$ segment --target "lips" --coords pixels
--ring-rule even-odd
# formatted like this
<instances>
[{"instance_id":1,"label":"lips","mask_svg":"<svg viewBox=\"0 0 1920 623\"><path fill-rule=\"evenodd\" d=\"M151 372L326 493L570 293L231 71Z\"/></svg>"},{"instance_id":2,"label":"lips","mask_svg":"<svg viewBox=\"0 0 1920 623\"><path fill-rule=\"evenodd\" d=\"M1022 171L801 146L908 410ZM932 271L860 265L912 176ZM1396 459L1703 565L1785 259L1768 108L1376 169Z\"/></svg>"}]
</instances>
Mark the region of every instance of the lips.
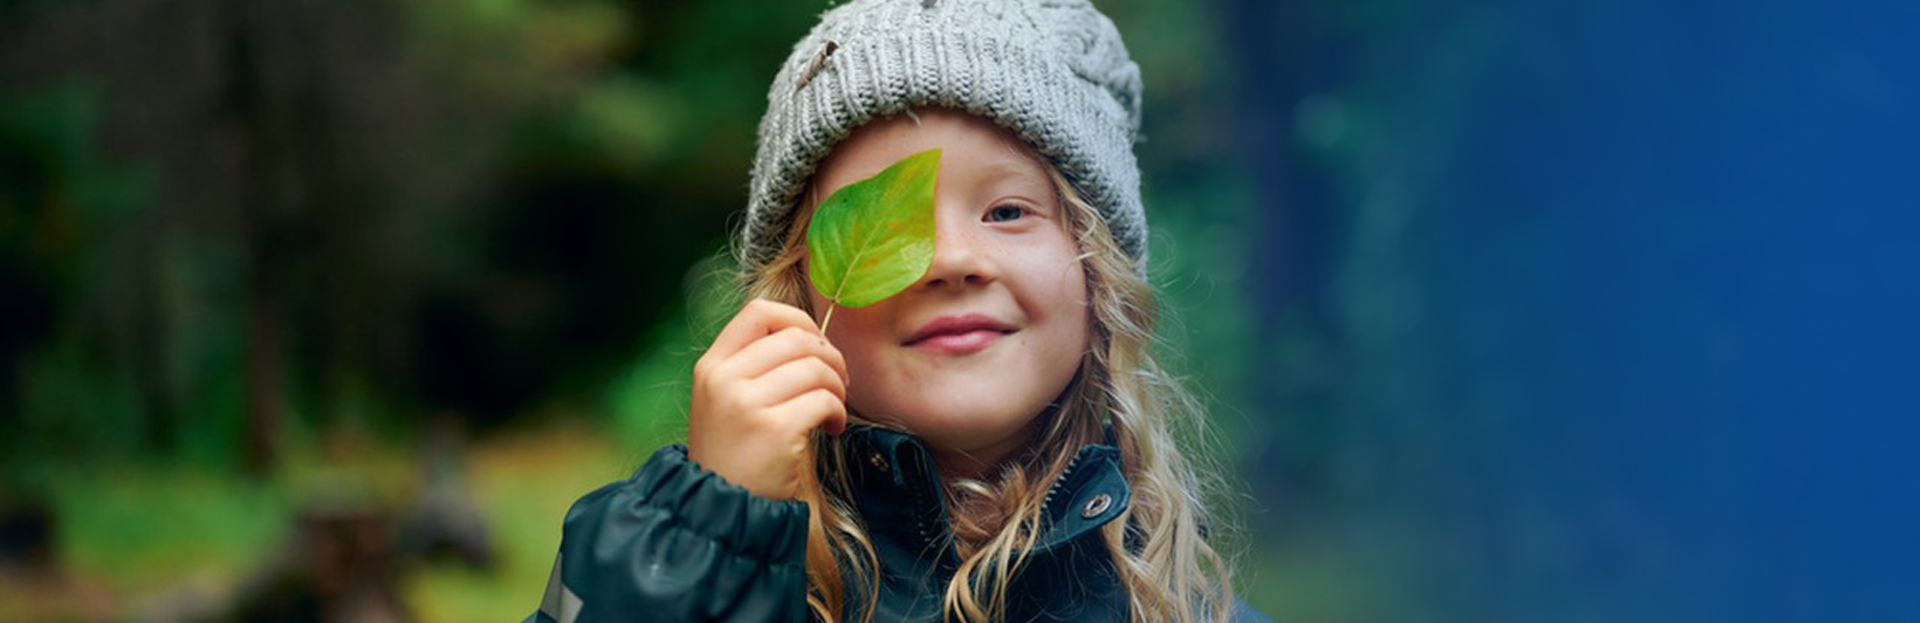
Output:
<instances>
[{"instance_id":1,"label":"lips","mask_svg":"<svg viewBox=\"0 0 1920 623\"><path fill-rule=\"evenodd\" d=\"M1014 326L983 314L957 314L937 317L910 336L903 344L909 347L919 347L944 352L959 354L974 352L985 348L1004 336L1018 330Z\"/></svg>"}]
</instances>

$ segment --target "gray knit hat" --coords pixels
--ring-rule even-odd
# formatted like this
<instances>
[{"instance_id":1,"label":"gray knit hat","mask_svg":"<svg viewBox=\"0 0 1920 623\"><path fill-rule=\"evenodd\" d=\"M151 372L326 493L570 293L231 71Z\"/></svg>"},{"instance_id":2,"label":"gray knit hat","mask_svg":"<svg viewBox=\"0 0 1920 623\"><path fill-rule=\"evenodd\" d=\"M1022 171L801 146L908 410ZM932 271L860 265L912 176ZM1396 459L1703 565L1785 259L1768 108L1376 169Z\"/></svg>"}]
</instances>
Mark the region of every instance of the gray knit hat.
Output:
<instances>
[{"instance_id":1,"label":"gray knit hat","mask_svg":"<svg viewBox=\"0 0 1920 623\"><path fill-rule=\"evenodd\" d=\"M1139 173L1132 147L1140 128L1140 76L1113 24L1086 0L855 0L825 13L820 23L799 42L776 76L768 95L768 108L760 124L747 213L738 248L743 267L763 266L776 255L792 222L801 187L832 148L864 123L919 105L945 106L979 115L1012 130L1066 176L1082 196L1099 210L1120 248L1138 261L1146 258L1146 223L1139 194Z\"/></svg>"}]
</instances>

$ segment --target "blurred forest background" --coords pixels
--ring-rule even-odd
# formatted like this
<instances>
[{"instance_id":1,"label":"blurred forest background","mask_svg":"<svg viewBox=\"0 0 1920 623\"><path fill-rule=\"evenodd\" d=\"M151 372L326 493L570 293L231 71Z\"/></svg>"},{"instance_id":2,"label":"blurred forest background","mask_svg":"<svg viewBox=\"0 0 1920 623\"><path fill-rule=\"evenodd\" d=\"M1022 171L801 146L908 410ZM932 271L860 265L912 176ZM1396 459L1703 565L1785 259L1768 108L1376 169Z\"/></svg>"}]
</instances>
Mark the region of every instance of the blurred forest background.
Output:
<instances>
[{"instance_id":1,"label":"blurred forest background","mask_svg":"<svg viewBox=\"0 0 1920 623\"><path fill-rule=\"evenodd\" d=\"M1174 366L1210 397L1225 464L1246 494L1221 502L1239 525L1241 595L1279 621L1592 621L1724 618L1845 620L1920 609L1899 587L1916 576L1914 467L1893 440L1910 438L1911 386L1915 282L1901 233L1914 223L1916 79L1915 10L1895 2L1817 11L1790 3L1267 1L1100 0L1144 70L1147 141L1139 147ZM824 2L575 0L0 0L0 621L498 621L524 618L542 594L569 502L625 474L683 430L689 366L729 308L717 282L772 73Z\"/></svg>"}]
</instances>

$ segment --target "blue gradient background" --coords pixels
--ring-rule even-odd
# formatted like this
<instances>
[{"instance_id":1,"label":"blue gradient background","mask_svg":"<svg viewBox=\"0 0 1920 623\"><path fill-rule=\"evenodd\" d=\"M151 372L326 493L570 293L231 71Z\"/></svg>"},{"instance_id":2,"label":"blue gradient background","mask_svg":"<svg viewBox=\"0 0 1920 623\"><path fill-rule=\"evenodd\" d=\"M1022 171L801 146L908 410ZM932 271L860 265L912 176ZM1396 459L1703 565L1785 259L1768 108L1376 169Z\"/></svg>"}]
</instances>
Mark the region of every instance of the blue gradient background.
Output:
<instances>
[{"instance_id":1,"label":"blue gradient background","mask_svg":"<svg viewBox=\"0 0 1920 623\"><path fill-rule=\"evenodd\" d=\"M1408 334L1437 393L1417 430L1423 449L1442 448L1420 478L1364 505L1391 524L1436 531L1411 561L1379 563L1413 570L1419 618L1462 621L1913 620L1920 617L1920 460L1915 459L1920 302L1915 245L1920 176L1920 12L1913 3L1631 2L1479 3L1446 14L1487 23L1491 50L1472 85L1419 86L1420 59L1408 57L1407 74L1379 73L1380 84L1410 86L1403 103L1458 98L1424 122L1448 127L1450 152L1410 200L1420 214L1402 239L1422 292L1423 323Z\"/></svg>"}]
</instances>

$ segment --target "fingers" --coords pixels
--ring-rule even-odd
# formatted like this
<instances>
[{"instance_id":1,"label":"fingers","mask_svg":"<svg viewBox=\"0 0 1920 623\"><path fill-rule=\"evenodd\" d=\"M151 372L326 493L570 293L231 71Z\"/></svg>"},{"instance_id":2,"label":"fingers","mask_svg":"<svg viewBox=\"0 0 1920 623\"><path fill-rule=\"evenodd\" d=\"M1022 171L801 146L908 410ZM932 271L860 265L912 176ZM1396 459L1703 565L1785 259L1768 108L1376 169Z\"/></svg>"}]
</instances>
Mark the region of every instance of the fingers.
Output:
<instances>
[{"instance_id":1,"label":"fingers","mask_svg":"<svg viewBox=\"0 0 1920 623\"><path fill-rule=\"evenodd\" d=\"M847 415L844 403L840 398L824 388L819 388L803 393L773 408L781 419L803 425L808 430L820 428L831 434L841 434L846 428Z\"/></svg>"},{"instance_id":2,"label":"fingers","mask_svg":"<svg viewBox=\"0 0 1920 623\"><path fill-rule=\"evenodd\" d=\"M732 427L773 425L769 430L822 429L836 435L846 427L847 366L842 354L824 337L811 317L795 306L757 299L748 303L722 330L694 367L694 402L689 417L704 422L719 413L723 419L714 424Z\"/></svg>"},{"instance_id":3,"label":"fingers","mask_svg":"<svg viewBox=\"0 0 1920 623\"><path fill-rule=\"evenodd\" d=\"M777 405L816 389L828 390L837 400L845 401L846 392L845 385L839 373L822 360L813 357L792 360L779 366L754 380L755 396L752 400L758 404Z\"/></svg>"},{"instance_id":4,"label":"fingers","mask_svg":"<svg viewBox=\"0 0 1920 623\"><path fill-rule=\"evenodd\" d=\"M816 331L801 328L789 327L755 341L730 357L723 365L730 374L736 374L743 378L757 378L782 365L798 359L815 358L820 360L839 376L843 386L847 379L846 367L843 355Z\"/></svg>"},{"instance_id":5,"label":"fingers","mask_svg":"<svg viewBox=\"0 0 1920 623\"><path fill-rule=\"evenodd\" d=\"M798 328L820 334L817 325L807 313L796 307L763 299L754 299L746 304L721 331L708 350L708 356L724 359L762 338L787 328Z\"/></svg>"}]
</instances>

